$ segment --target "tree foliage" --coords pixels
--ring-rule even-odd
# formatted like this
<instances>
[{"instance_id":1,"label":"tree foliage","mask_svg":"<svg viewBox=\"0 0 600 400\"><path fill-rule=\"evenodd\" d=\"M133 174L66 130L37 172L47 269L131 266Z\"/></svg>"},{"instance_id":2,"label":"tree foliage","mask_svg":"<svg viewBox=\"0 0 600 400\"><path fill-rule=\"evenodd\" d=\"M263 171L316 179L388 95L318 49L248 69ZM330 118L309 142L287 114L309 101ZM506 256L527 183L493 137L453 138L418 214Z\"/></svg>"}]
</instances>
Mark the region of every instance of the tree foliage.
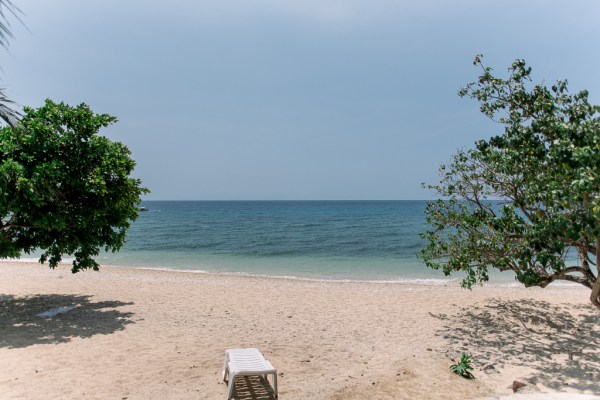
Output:
<instances>
[{"instance_id":1,"label":"tree foliage","mask_svg":"<svg viewBox=\"0 0 600 400\"><path fill-rule=\"evenodd\" d=\"M473 149L457 151L449 164L440 166L441 182L437 185L429 186L441 199L427 204L426 213L431 229L421 235L427 240L427 246L419 254L429 268L442 269L446 275L458 271L466 272L463 287L488 281L488 268L514 272L518 281L528 286L545 286L560 279L579 283L591 289L591 303L600 308L600 282L597 262L600 251L600 134L599 107L589 104L587 90L572 94L568 90L566 81L559 81L550 87L532 84L531 69L523 60L517 60L510 66L508 78L494 76L492 69L482 64L481 56L477 56L474 64L482 69L479 79L463 88L458 94L479 100L481 112L503 126L504 132L487 140L477 141Z\"/></svg>"},{"instance_id":2,"label":"tree foliage","mask_svg":"<svg viewBox=\"0 0 600 400\"><path fill-rule=\"evenodd\" d=\"M23 118L14 127L6 126L0 130L0 240L0 257L19 257L22 252L29 253L37 249L42 249L41 264L47 261L53 269L65 254L74 256L72 272L90 268L98 271L98 263L93 259L102 249L115 252L125 243L125 233L131 222L137 218L140 196L147 191L139 180L129 177L135 165L126 146L98 135L98 130L115 122L116 117L95 114L84 104L74 107L48 100L40 109L25 108Z\"/></svg>"},{"instance_id":3,"label":"tree foliage","mask_svg":"<svg viewBox=\"0 0 600 400\"><path fill-rule=\"evenodd\" d=\"M13 4L10 0L0 0L0 45L6 49L8 45L8 40L12 38L13 36L10 23L9 15L21 22L19 15L21 13L20 9ZM0 88L0 119L11 126L15 124L20 115L19 111L14 109L14 102L4 93L4 88Z\"/></svg>"},{"instance_id":4,"label":"tree foliage","mask_svg":"<svg viewBox=\"0 0 600 400\"><path fill-rule=\"evenodd\" d=\"M10 15L19 21L20 21L18 14L21 13L20 9L13 4L10 0L0 0L0 46L7 48L8 44L8 40L14 37L10 28L9 14Z\"/></svg>"}]
</instances>

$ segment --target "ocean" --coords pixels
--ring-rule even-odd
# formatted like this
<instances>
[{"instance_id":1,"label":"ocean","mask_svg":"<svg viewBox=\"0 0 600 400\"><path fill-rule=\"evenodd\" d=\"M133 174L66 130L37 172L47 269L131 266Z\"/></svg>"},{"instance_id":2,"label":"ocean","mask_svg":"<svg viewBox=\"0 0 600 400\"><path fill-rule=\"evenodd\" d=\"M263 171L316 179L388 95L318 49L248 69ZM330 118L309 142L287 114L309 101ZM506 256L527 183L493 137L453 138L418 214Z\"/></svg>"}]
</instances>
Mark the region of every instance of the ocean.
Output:
<instances>
[{"instance_id":1,"label":"ocean","mask_svg":"<svg viewBox=\"0 0 600 400\"><path fill-rule=\"evenodd\" d=\"M127 242L118 253L101 253L96 259L101 265L146 268L183 270L187 271L324 280L341 280L413 282L432 284L443 284L453 281L458 283L465 275L457 274L447 277L441 272L429 269L415 255L425 244L418 234L430 228L425 219L426 201L144 201L141 205L149 210L139 212L139 217L128 230ZM514 274L490 271L490 283L514 283ZM19 259L24 262L38 262L40 251ZM69 263L73 258L65 255L63 262Z\"/></svg>"},{"instance_id":2,"label":"ocean","mask_svg":"<svg viewBox=\"0 0 600 400\"><path fill-rule=\"evenodd\" d=\"M102 254L98 259L100 264L256 275L316 279L396 281L415 280L448 281L442 272L429 270L415 255L425 244L418 234L427 229L424 213L426 201L145 201L141 205L148 208L130 228L126 245L117 253Z\"/></svg>"}]
</instances>

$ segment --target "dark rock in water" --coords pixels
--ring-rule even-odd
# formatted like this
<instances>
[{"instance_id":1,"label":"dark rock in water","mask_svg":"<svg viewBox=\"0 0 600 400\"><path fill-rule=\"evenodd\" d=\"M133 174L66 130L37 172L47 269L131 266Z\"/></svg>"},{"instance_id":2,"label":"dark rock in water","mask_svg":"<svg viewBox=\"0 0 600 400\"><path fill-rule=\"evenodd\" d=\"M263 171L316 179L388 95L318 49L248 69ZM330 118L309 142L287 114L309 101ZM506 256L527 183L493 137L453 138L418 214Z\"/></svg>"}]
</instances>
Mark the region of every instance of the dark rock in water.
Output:
<instances>
[{"instance_id":1,"label":"dark rock in water","mask_svg":"<svg viewBox=\"0 0 600 400\"><path fill-rule=\"evenodd\" d=\"M514 393L515 393L524 387L527 386L525 383L518 381L514 380L512 384L512 389Z\"/></svg>"}]
</instances>

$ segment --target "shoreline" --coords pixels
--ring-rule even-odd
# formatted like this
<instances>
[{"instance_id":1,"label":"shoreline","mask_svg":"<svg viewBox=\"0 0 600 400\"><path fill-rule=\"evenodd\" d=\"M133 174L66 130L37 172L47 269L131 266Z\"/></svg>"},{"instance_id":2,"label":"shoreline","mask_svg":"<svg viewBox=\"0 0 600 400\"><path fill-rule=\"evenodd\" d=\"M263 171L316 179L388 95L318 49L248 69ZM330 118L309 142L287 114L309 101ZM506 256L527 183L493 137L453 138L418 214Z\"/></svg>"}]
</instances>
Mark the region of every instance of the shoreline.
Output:
<instances>
[{"instance_id":1,"label":"shoreline","mask_svg":"<svg viewBox=\"0 0 600 400\"><path fill-rule=\"evenodd\" d=\"M408 285L441 286L455 285L460 288L461 277L446 277L440 272L440 278L414 278L380 279L328 278L318 278L288 275L274 275L246 272L220 272L201 269L193 269L169 267L156 267L104 264L102 264L99 273L105 268L115 269L159 271L221 276L226 277L244 277L304 281L312 282L353 283L392 284ZM524 287L522 284L514 280L509 280L508 276L503 276L501 282L487 282L482 285L475 285L478 287L485 287L489 286L498 287ZM42 264L32 259L9 259L7 260L0 260L0 266L4 264L23 264L50 269L47 264ZM551 287L580 287L581 285L572 282L562 281L555 281L548 286ZM60 263L59 268L70 268L69 261L64 261ZM88 271L87 272L93 273L96 271ZM494 272L500 274L500 272Z\"/></svg>"},{"instance_id":2,"label":"shoreline","mask_svg":"<svg viewBox=\"0 0 600 400\"><path fill-rule=\"evenodd\" d=\"M512 394L508 386L515 380L525 381L530 389L542 392L599 393L600 340L597 311L589 306L588 292L577 287L524 288L487 285L469 290L460 289L459 284L427 285L394 282L318 281L204 273L181 273L188 271L111 267L74 274L65 265L53 270L39 264L1 262L0 267L0 359L0 391L7 399L84 398L171 399L226 398L226 386L219 380L225 348L258 347L279 371L280 398L298 399L475 399L497 394ZM463 350L473 354L476 380L468 381L449 372L449 366ZM52 318L41 318L34 315L60 306L75 306L72 310ZM579 343L576 328L586 333ZM582 350L581 355L569 355L572 350Z\"/></svg>"}]
</instances>

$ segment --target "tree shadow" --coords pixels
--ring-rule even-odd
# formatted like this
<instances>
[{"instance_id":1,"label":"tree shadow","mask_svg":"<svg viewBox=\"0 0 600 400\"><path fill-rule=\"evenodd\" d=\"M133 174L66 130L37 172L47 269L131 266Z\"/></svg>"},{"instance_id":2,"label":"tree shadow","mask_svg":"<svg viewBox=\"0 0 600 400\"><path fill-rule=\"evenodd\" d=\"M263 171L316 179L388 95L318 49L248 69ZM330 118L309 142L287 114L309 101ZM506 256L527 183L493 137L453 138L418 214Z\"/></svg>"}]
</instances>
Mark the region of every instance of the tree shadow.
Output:
<instances>
[{"instance_id":1,"label":"tree shadow","mask_svg":"<svg viewBox=\"0 0 600 400\"><path fill-rule=\"evenodd\" d=\"M20 348L38 344L51 344L69 342L73 337L87 338L97 335L104 335L123 330L125 326L134 322L131 318L134 313L126 312L120 312L115 308L133 304L116 301L91 302L91 296L85 296L54 294L19 297L0 294L0 347L11 348ZM41 317L36 315L59 307L73 307L70 311L50 317Z\"/></svg>"},{"instance_id":2,"label":"tree shadow","mask_svg":"<svg viewBox=\"0 0 600 400\"><path fill-rule=\"evenodd\" d=\"M272 388L267 380L258 376L238 376L234 382L234 398L237 400L276 400Z\"/></svg>"},{"instance_id":3,"label":"tree shadow","mask_svg":"<svg viewBox=\"0 0 600 400\"><path fill-rule=\"evenodd\" d=\"M491 298L486 305L461 308L457 314L448 316L444 314L431 315L446 322L444 328L435 333L448 341L455 353L468 352L481 367L487 367L491 370L509 365L530 367L536 370L528 380L532 383L540 382L549 388L557 390L568 387L584 391L600 392L600 314L592 305L554 305L547 302L534 300L506 301Z\"/></svg>"}]
</instances>

